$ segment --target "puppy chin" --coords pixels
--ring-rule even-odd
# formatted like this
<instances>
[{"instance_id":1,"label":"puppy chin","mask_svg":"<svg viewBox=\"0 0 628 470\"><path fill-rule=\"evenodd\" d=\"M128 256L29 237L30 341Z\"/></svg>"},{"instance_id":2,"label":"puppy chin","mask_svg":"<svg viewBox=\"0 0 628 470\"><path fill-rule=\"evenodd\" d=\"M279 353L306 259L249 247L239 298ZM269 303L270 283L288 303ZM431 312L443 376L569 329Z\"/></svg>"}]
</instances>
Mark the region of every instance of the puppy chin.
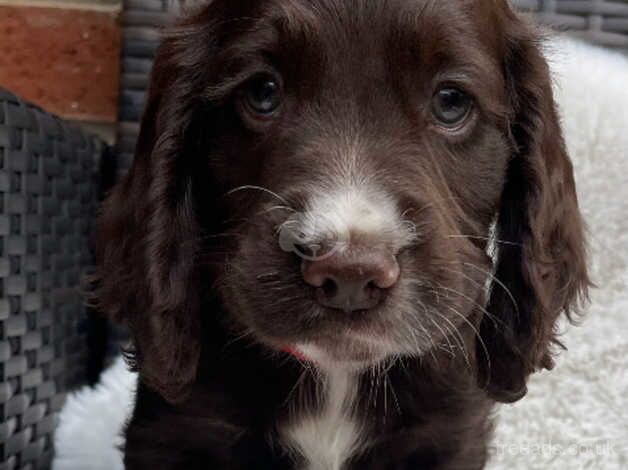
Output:
<instances>
[{"instance_id":1,"label":"puppy chin","mask_svg":"<svg viewBox=\"0 0 628 470\"><path fill-rule=\"evenodd\" d=\"M350 372L357 372L376 365L384 361L390 354L383 344L362 339L346 337L332 341L310 342L299 343L284 349L284 350L303 362L309 363L322 370L336 370L341 369Z\"/></svg>"}]
</instances>

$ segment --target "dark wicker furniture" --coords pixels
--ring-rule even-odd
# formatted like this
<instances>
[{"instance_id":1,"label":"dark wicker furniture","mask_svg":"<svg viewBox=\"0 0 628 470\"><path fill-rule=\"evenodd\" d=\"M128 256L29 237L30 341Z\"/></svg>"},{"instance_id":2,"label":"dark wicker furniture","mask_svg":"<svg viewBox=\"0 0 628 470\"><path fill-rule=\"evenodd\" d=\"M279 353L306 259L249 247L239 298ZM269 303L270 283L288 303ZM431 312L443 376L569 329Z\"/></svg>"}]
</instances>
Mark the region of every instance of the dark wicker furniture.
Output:
<instances>
[{"instance_id":1,"label":"dark wicker furniture","mask_svg":"<svg viewBox=\"0 0 628 470\"><path fill-rule=\"evenodd\" d=\"M52 458L52 435L55 425L55 412L61 408L66 391L76 385L84 383L87 347L86 334L86 309L80 289L81 277L93 262L88 243L91 224L97 209L97 177L100 157L105 147L97 140L87 136L77 129L0 89L0 470L23 468L49 468Z\"/></svg>"}]
</instances>

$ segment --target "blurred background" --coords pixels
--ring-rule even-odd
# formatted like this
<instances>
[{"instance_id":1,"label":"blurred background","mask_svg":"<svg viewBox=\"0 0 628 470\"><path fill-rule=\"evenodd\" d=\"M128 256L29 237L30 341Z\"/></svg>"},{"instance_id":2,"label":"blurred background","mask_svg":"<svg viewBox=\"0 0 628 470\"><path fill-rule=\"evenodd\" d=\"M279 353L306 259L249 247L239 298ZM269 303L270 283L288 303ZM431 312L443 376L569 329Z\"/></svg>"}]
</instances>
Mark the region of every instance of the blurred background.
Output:
<instances>
[{"instance_id":1,"label":"blurred background","mask_svg":"<svg viewBox=\"0 0 628 470\"><path fill-rule=\"evenodd\" d=\"M0 470L18 468L48 468L52 459L52 435L55 425L55 414L62 406L66 393L81 384L95 384L104 366L117 354L126 334L108 323L89 308L82 292L86 287L82 280L92 265L93 225L98 205L111 186L130 168L153 57L159 42L159 28L169 23L178 7L165 0L0 0ZM514 0L517 7L532 14L540 22L608 48L628 51L628 5L627 1L581 0Z\"/></svg>"}]
</instances>

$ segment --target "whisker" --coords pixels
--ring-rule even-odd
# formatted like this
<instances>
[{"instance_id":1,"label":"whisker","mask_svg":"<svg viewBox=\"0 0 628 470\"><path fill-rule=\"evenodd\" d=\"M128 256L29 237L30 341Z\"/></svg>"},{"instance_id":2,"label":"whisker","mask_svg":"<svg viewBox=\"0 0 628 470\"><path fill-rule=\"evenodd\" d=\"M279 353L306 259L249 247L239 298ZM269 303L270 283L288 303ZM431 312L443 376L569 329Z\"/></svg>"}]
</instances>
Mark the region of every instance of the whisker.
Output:
<instances>
[{"instance_id":1,"label":"whisker","mask_svg":"<svg viewBox=\"0 0 628 470\"><path fill-rule=\"evenodd\" d=\"M457 235L447 235L446 238L458 238L482 240L494 242L499 244L516 246L520 247L524 246L520 243L497 239L491 237L475 235L469 235L459 234Z\"/></svg>"},{"instance_id":2,"label":"whisker","mask_svg":"<svg viewBox=\"0 0 628 470\"><path fill-rule=\"evenodd\" d=\"M288 404L291 400L291 398L295 391L297 391L301 385L304 381L306 376L308 373L308 368L304 368L304 369L297 380L294 385L288 393L284 402L284 405Z\"/></svg>"},{"instance_id":3,"label":"whisker","mask_svg":"<svg viewBox=\"0 0 628 470\"><path fill-rule=\"evenodd\" d=\"M288 212L296 213L297 211L291 207L283 205L279 205L277 206L273 206L264 210L259 212L258 215L265 214L267 214L274 211L281 210L290 211Z\"/></svg>"},{"instance_id":4,"label":"whisker","mask_svg":"<svg viewBox=\"0 0 628 470\"><path fill-rule=\"evenodd\" d=\"M416 323L430 343L429 351L435 364L438 364L438 360L434 352L438 348L432 336L424 325L417 319ZM422 349L414 332L414 328L410 324L406 329L407 332L408 330L414 339L416 350L421 350ZM426 306L419 302L419 304L426 313L427 311Z\"/></svg>"},{"instance_id":5,"label":"whisker","mask_svg":"<svg viewBox=\"0 0 628 470\"><path fill-rule=\"evenodd\" d=\"M435 310L434 309L434 313L435 313L452 327L455 333L454 338L458 340L459 346L462 350L465 361L470 370L471 366L469 357L469 353L464 343L464 339L458 328L454 324L453 322L446 317L441 313Z\"/></svg>"},{"instance_id":6,"label":"whisker","mask_svg":"<svg viewBox=\"0 0 628 470\"><path fill-rule=\"evenodd\" d=\"M508 288L499 282L497 278L487 271L481 271L489 275L491 280L493 280L504 288L504 289L510 298L517 314L518 317L519 313L519 307L512 294ZM474 279L468 276L464 273L455 269L443 268L448 271L453 273L458 274L471 282L476 286L484 289L485 287ZM469 265L475 267L469 263L465 263L465 265Z\"/></svg>"},{"instance_id":7,"label":"whisker","mask_svg":"<svg viewBox=\"0 0 628 470\"><path fill-rule=\"evenodd\" d=\"M237 343L244 341L245 343L244 347L247 349L253 346L257 343L256 339L254 337L254 332L250 329L246 329L242 334L238 335L227 342L222 348L222 354L226 353L228 349Z\"/></svg>"},{"instance_id":8,"label":"whisker","mask_svg":"<svg viewBox=\"0 0 628 470\"><path fill-rule=\"evenodd\" d=\"M276 193L270 189L259 186L251 185L242 185L244 186L237 187L224 194L229 196L238 192L247 190L251 190L258 191L271 195L280 201L287 206L290 206L290 204L287 200Z\"/></svg>"},{"instance_id":9,"label":"whisker","mask_svg":"<svg viewBox=\"0 0 628 470\"><path fill-rule=\"evenodd\" d=\"M496 327L498 323L503 327L507 327L506 326L503 321L492 314L484 307L476 301L467 295L454 289L441 285L443 284L436 283L437 285L431 287L434 289L438 289L446 291L457 295L471 302L475 306L481 310L488 318L492 320Z\"/></svg>"},{"instance_id":10,"label":"whisker","mask_svg":"<svg viewBox=\"0 0 628 470\"><path fill-rule=\"evenodd\" d=\"M493 274L471 263L464 263L464 265L472 268L476 270L485 274L489 275L492 280L501 287L502 287L509 297L513 304L515 310L518 316L520 315L519 307L516 301L514 296L508 287L500 280Z\"/></svg>"},{"instance_id":11,"label":"whisker","mask_svg":"<svg viewBox=\"0 0 628 470\"><path fill-rule=\"evenodd\" d=\"M405 210L401 215L401 219L405 219L405 218L409 213L414 212L415 216L420 214L426 210L434 206L434 203L426 203L418 209L412 208L412 207Z\"/></svg>"},{"instance_id":12,"label":"whisker","mask_svg":"<svg viewBox=\"0 0 628 470\"><path fill-rule=\"evenodd\" d=\"M447 305L446 307L450 309L453 313L459 316L463 321L467 323L474 333L481 345L483 349L487 361L487 365L489 372L491 369L491 361L489 352L487 347L479 332L475 326L462 314L451 306Z\"/></svg>"},{"instance_id":13,"label":"whisker","mask_svg":"<svg viewBox=\"0 0 628 470\"><path fill-rule=\"evenodd\" d=\"M441 333L447 344L449 348L449 352L452 358L456 356L453 346L450 340L449 341L449 337L437 322L435 322L433 318L430 317L432 316L426 315L427 317L430 321Z\"/></svg>"},{"instance_id":14,"label":"whisker","mask_svg":"<svg viewBox=\"0 0 628 470\"><path fill-rule=\"evenodd\" d=\"M394 363L392 360L391 365L385 373L385 380L390 386L391 394L393 398L397 412L401 417L402 413L399 401L396 393L395 393L393 384L388 375L388 372Z\"/></svg>"}]
</instances>

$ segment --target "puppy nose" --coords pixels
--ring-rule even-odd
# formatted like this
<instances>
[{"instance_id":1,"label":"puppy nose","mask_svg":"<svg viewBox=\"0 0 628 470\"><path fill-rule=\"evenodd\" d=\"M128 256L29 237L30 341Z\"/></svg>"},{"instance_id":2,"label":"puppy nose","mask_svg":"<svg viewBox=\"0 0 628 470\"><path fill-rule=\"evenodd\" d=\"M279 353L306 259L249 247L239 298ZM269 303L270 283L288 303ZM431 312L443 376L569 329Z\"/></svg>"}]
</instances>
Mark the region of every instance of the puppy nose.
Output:
<instances>
[{"instance_id":1,"label":"puppy nose","mask_svg":"<svg viewBox=\"0 0 628 470\"><path fill-rule=\"evenodd\" d=\"M316 292L317 300L321 305L347 312L370 309L376 307L383 299L387 290L395 285L399 278L400 272L396 257L389 250L369 249L337 252L320 259L312 260L304 260L302 264L302 275L305 282L310 285L317 288Z\"/></svg>"}]
</instances>

